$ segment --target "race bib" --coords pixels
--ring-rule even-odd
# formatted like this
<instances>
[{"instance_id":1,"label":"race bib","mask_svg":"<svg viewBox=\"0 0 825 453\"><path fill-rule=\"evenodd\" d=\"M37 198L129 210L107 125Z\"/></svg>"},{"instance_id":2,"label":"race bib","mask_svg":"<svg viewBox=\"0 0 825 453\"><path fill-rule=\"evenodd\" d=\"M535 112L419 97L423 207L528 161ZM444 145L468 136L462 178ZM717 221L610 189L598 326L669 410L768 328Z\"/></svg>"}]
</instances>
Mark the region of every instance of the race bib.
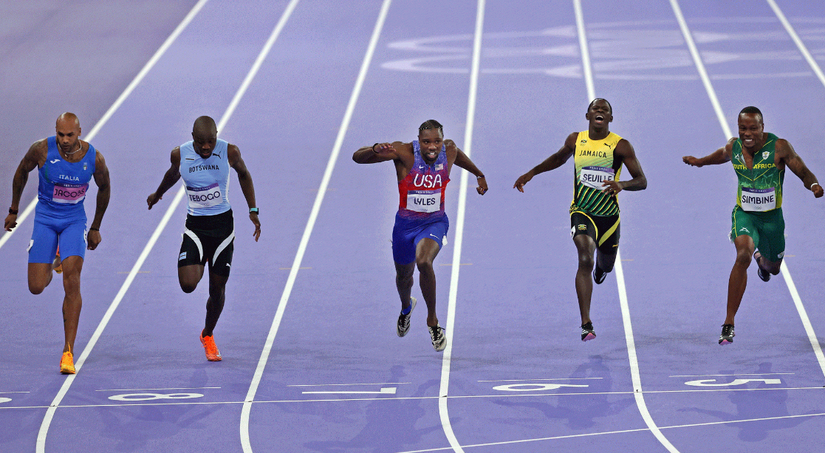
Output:
<instances>
[{"instance_id":1,"label":"race bib","mask_svg":"<svg viewBox=\"0 0 825 453\"><path fill-rule=\"evenodd\" d=\"M206 187L191 187L187 186L186 189L189 200L189 205L194 208L205 208L215 206L221 204L223 199L218 182Z\"/></svg>"},{"instance_id":2,"label":"race bib","mask_svg":"<svg viewBox=\"0 0 825 453\"><path fill-rule=\"evenodd\" d=\"M83 184L81 185L55 185L53 190L52 201L56 203L67 204L76 204L84 200L86 192L88 188L88 184Z\"/></svg>"},{"instance_id":3,"label":"race bib","mask_svg":"<svg viewBox=\"0 0 825 453\"><path fill-rule=\"evenodd\" d=\"M426 213L430 213L439 211L441 207L441 191L410 191L407 195L407 200L406 209L417 212Z\"/></svg>"},{"instance_id":4,"label":"race bib","mask_svg":"<svg viewBox=\"0 0 825 453\"><path fill-rule=\"evenodd\" d=\"M615 171L613 168L605 167L590 166L588 167L583 167L580 172L579 180L582 185L603 191L604 187L603 185L605 181L613 181L615 176Z\"/></svg>"},{"instance_id":5,"label":"race bib","mask_svg":"<svg viewBox=\"0 0 825 453\"><path fill-rule=\"evenodd\" d=\"M763 189L755 189L743 187L741 190L741 194L740 205L744 211L755 211L759 212L764 211L768 211L776 208L776 197L775 188Z\"/></svg>"}]
</instances>

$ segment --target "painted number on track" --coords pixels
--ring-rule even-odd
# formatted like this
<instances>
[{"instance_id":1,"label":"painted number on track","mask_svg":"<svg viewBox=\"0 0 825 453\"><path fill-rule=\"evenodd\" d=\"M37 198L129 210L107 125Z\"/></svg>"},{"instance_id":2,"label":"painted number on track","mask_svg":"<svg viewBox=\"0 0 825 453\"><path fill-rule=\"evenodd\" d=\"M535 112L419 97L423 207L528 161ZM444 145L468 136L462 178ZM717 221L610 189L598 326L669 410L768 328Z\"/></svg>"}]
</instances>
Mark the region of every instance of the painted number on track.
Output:
<instances>
[{"instance_id":1,"label":"painted number on track","mask_svg":"<svg viewBox=\"0 0 825 453\"><path fill-rule=\"evenodd\" d=\"M114 395L109 397L110 400L129 402L137 402L161 400L166 400L189 399L200 398L204 396L203 394L195 393L172 393L168 394L150 393L133 393L131 394L126 394Z\"/></svg>"},{"instance_id":2,"label":"painted number on track","mask_svg":"<svg viewBox=\"0 0 825 453\"><path fill-rule=\"evenodd\" d=\"M747 384L751 382L757 382L772 385L777 385L781 384L781 379L776 379L770 378L768 379L735 379L731 382L725 382L717 383L715 379L711 379L697 380L685 382L685 385L701 387L715 387L738 386Z\"/></svg>"},{"instance_id":3,"label":"painted number on track","mask_svg":"<svg viewBox=\"0 0 825 453\"><path fill-rule=\"evenodd\" d=\"M563 387L578 388L587 388L589 385L562 384L548 383L525 383L523 384L506 384L493 387L494 390L516 392L539 391L556 390Z\"/></svg>"}]
</instances>

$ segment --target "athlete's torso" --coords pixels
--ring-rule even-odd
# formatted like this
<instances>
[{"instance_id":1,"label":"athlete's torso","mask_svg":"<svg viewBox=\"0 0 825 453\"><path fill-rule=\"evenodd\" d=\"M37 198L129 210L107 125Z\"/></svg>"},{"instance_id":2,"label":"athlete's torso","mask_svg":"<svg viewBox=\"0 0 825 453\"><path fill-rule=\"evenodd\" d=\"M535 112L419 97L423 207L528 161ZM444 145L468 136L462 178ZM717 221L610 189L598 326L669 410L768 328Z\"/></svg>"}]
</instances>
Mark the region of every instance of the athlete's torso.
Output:
<instances>
[{"instance_id":1,"label":"athlete's torso","mask_svg":"<svg viewBox=\"0 0 825 453\"><path fill-rule=\"evenodd\" d=\"M445 190L449 179L449 170L445 144L442 148L435 162L431 165L426 163L421 155L419 141L412 141L414 163L406 177L398 183L399 195L399 216L406 218L425 218L444 215Z\"/></svg>"},{"instance_id":2,"label":"athlete's torso","mask_svg":"<svg viewBox=\"0 0 825 453\"><path fill-rule=\"evenodd\" d=\"M765 144L753 157L753 169L748 168L744 159L741 139L735 139L732 148L731 161L738 179L737 200L737 205L746 211L763 212L781 208L782 202L782 188L784 180L784 169L777 168L775 161L775 148L777 136L768 132Z\"/></svg>"},{"instance_id":3,"label":"athlete's torso","mask_svg":"<svg viewBox=\"0 0 825 453\"><path fill-rule=\"evenodd\" d=\"M47 157L45 163L39 170L38 202L36 210L37 214L61 219L76 218L86 219L83 203L90 181L95 171L96 151L90 143L85 154L78 162L67 162L60 154L55 136L47 137Z\"/></svg>"},{"instance_id":4,"label":"athlete's torso","mask_svg":"<svg viewBox=\"0 0 825 453\"><path fill-rule=\"evenodd\" d=\"M618 180L621 172L621 161L614 158L615 149L618 143L623 138L611 132L602 140L591 140L588 131L583 131L578 134L574 155L575 176L574 185L574 197L571 207L571 211L582 211L591 215L604 216L619 215L619 208L616 196L603 193L603 182L609 180Z\"/></svg>"},{"instance_id":5,"label":"athlete's torso","mask_svg":"<svg viewBox=\"0 0 825 453\"><path fill-rule=\"evenodd\" d=\"M180 172L186 188L188 204L188 214L196 216L215 215L228 211L230 207L228 196L229 166L227 151L228 145L226 141L218 139L212 153L208 158L204 159L194 150L193 141L187 142L180 146Z\"/></svg>"}]
</instances>

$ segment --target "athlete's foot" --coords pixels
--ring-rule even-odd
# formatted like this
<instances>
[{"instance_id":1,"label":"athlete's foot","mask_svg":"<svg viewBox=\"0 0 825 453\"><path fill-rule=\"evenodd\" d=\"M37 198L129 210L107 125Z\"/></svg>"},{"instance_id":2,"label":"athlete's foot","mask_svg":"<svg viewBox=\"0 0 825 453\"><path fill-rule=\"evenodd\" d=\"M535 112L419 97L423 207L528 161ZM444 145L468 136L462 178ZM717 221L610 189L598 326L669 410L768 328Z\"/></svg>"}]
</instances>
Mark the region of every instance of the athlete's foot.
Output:
<instances>
[{"instance_id":1,"label":"athlete's foot","mask_svg":"<svg viewBox=\"0 0 825 453\"><path fill-rule=\"evenodd\" d=\"M607 272L603 271L598 265L596 265L593 273L593 277L594 281L596 284L600 284L605 280Z\"/></svg>"},{"instance_id":2,"label":"athlete's foot","mask_svg":"<svg viewBox=\"0 0 825 453\"><path fill-rule=\"evenodd\" d=\"M769 272L763 270L759 264L759 260L762 256L759 251L755 251L753 257L757 265L757 272L759 277L762 281L767 282L771 279L771 275Z\"/></svg>"},{"instance_id":3,"label":"athlete's foot","mask_svg":"<svg viewBox=\"0 0 825 453\"><path fill-rule=\"evenodd\" d=\"M63 270L62 269L62 262L59 251L59 247L58 247L55 258L53 261L53 269L56 273L61 274Z\"/></svg>"},{"instance_id":4,"label":"athlete's foot","mask_svg":"<svg viewBox=\"0 0 825 453\"><path fill-rule=\"evenodd\" d=\"M75 374L76 370L73 361L73 354L67 351L62 354L60 365L60 372L63 374Z\"/></svg>"},{"instance_id":5,"label":"athlete's foot","mask_svg":"<svg viewBox=\"0 0 825 453\"><path fill-rule=\"evenodd\" d=\"M734 324L723 324L722 327L721 336L720 334L719 343L720 345L724 345L729 344L733 342L733 337L735 336L734 329Z\"/></svg>"},{"instance_id":6,"label":"athlete's foot","mask_svg":"<svg viewBox=\"0 0 825 453\"><path fill-rule=\"evenodd\" d=\"M205 350L205 353L208 361L221 361L222 359L220 352L215 344L213 336L203 336L201 333L200 340Z\"/></svg>"},{"instance_id":7,"label":"athlete's foot","mask_svg":"<svg viewBox=\"0 0 825 453\"><path fill-rule=\"evenodd\" d=\"M596 335L591 320L586 323L581 325L581 340L584 342L595 339Z\"/></svg>"}]
</instances>

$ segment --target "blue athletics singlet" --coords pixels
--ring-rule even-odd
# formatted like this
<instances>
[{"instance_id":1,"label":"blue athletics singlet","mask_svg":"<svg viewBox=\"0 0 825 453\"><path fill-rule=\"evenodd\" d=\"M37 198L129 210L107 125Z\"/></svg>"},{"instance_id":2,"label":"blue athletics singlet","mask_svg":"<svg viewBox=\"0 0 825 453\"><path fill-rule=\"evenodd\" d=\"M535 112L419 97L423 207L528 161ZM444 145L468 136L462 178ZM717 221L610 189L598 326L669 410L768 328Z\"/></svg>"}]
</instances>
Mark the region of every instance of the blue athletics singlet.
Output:
<instances>
[{"instance_id":1,"label":"blue athletics singlet","mask_svg":"<svg viewBox=\"0 0 825 453\"><path fill-rule=\"evenodd\" d=\"M407 176L398 183L399 193L399 205L398 216L407 219L419 219L445 216L444 204L446 186L449 181L448 164L445 144L442 148L435 162L431 165L426 163L421 155L419 141L412 141L414 156L414 163Z\"/></svg>"},{"instance_id":2,"label":"blue athletics singlet","mask_svg":"<svg viewBox=\"0 0 825 453\"><path fill-rule=\"evenodd\" d=\"M227 152L228 142L218 139L212 154L204 160L194 149L192 140L180 146L181 159L180 164L180 173L184 181L188 202L188 215L203 216L220 214L228 211L230 207L228 196L229 166Z\"/></svg>"},{"instance_id":3,"label":"blue athletics singlet","mask_svg":"<svg viewBox=\"0 0 825 453\"><path fill-rule=\"evenodd\" d=\"M77 162L68 162L60 155L55 136L47 137L47 160L39 170L38 203L35 210L37 215L61 220L70 219L86 220L86 215L83 204L90 181L95 171L96 152L91 143L83 158Z\"/></svg>"}]
</instances>

